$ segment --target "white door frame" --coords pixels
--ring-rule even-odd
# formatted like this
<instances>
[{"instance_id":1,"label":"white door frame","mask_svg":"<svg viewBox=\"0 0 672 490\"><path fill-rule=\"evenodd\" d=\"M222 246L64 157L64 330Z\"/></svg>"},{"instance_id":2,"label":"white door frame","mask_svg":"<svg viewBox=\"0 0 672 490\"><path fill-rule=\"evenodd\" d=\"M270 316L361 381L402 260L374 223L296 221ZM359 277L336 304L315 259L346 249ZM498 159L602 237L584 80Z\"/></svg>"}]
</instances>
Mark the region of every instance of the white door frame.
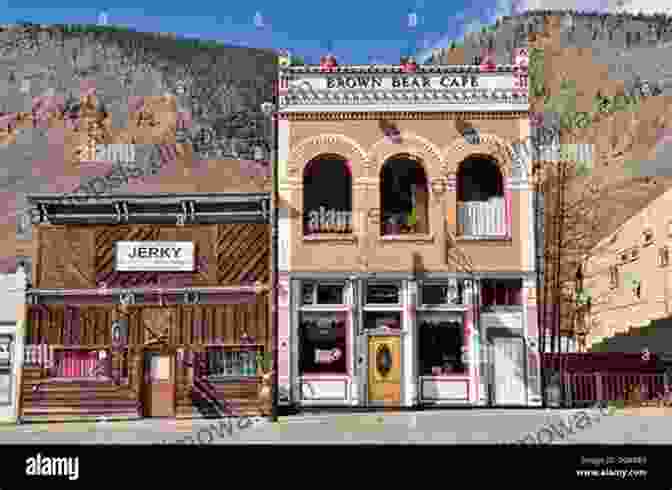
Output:
<instances>
[{"instance_id":1,"label":"white door frame","mask_svg":"<svg viewBox=\"0 0 672 490\"><path fill-rule=\"evenodd\" d=\"M527 352L525 340L523 336L494 336L492 340L493 366L493 381L492 386L494 390L494 406L505 405L519 405L523 406L527 404L526 382L527 376L527 371L526 358ZM519 403L502 403L500 400L500 395L501 391L497 382L498 375L497 371L498 367L497 362L497 345L498 341L505 341L518 343L522 346L521 353L523 362L521 364L523 371L523 377L520 383L522 387L521 390Z\"/></svg>"}]
</instances>

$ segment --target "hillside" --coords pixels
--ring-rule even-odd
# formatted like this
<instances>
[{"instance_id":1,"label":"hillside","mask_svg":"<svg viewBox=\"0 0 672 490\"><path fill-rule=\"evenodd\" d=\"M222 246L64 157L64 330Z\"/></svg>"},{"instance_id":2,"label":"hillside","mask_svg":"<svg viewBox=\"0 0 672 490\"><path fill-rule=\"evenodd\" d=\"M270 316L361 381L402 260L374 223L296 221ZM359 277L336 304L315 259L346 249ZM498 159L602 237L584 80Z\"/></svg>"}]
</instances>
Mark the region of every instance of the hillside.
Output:
<instances>
[{"instance_id":1,"label":"hillside","mask_svg":"<svg viewBox=\"0 0 672 490\"><path fill-rule=\"evenodd\" d=\"M272 100L277 63L275 54L269 51L232 47L219 44L98 26L49 26L24 25L0 27L0 163L5 170L0 176L2 192L0 266L6 272L14 270L17 256L31 256L30 232L21 216L26 207L25 196L30 193L88 191L226 191L258 190L268 185L267 169L259 169L236 158L252 159L254 140L262 140L265 122L260 110L260 103ZM132 165L93 162L86 145L130 143L135 145L136 160ZM221 173L221 179L206 178L204 169L212 167ZM197 146L188 143L199 135L206 135ZM176 141L178 120L184 128Z\"/></svg>"},{"instance_id":2,"label":"hillside","mask_svg":"<svg viewBox=\"0 0 672 490\"><path fill-rule=\"evenodd\" d=\"M436 50L429 62L438 64L473 62L484 47L494 49L497 63L510 63L513 48L524 46L541 51L543 64L538 93L530 92L532 112L540 115L542 131L561 133L561 141L594 144L594 160L588 176L575 179L569 193L576 199L588 185L600 186L600 218L593 221L601 223L590 238L595 241L612 232L634 213L669 187L672 171L669 161L670 145L660 144L661 135L672 130L672 18L662 15L599 14L551 10L527 12L520 16L504 18L490 29L468 35L460 46ZM557 103L565 110L586 114L589 123L570 131L560 130L558 119L551 114ZM594 105L598 97L612 98L619 96L637 96L638 104L631 110L601 110ZM571 97L562 97L563 81L574 86ZM649 82L649 93L643 80Z\"/></svg>"}]
</instances>

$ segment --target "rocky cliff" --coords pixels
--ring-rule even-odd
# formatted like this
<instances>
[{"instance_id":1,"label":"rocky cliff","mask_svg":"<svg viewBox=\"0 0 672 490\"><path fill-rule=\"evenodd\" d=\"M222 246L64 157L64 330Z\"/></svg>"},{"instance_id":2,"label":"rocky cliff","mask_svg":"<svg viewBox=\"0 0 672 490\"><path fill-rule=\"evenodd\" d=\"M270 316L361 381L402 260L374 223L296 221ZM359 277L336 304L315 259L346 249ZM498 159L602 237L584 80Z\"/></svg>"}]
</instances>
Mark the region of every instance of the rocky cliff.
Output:
<instances>
[{"instance_id":1,"label":"rocky cliff","mask_svg":"<svg viewBox=\"0 0 672 490\"><path fill-rule=\"evenodd\" d=\"M22 25L0 27L0 162L5 170L0 176L2 239L0 243L0 267L5 271L14 270L16 258L32 256L29 221L24 214L27 193L53 193L134 191L233 191L258 190L268 185L268 166L257 168L251 161L255 145L266 143L267 122L260 110L260 103L272 101L277 65L276 55L270 51L241 48L107 27ZM132 144L135 152L132 163L95 158L95 145ZM205 169L221 173L221 179L207 179Z\"/></svg>"}]
</instances>

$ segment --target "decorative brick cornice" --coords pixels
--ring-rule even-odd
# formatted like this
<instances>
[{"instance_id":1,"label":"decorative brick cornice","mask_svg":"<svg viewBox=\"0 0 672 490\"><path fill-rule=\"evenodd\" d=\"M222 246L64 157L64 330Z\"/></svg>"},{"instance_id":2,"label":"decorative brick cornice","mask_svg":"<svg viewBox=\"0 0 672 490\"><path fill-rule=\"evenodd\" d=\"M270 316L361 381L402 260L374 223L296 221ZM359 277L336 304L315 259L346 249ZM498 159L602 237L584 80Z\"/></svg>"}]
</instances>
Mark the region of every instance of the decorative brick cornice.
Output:
<instances>
[{"instance_id":1,"label":"decorative brick cornice","mask_svg":"<svg viewBox=\"0 0 672 490\"><path fill-rule=\"evenodd\" d=\"M420 110L418 111L390 112L382 113L373 111L369 112L302 112L279 114L280 119L295 121L347 120L377 120L383 117L395 120L451 120L458 119L481 120L514 120L528 117L529 111L508 111L504 112L500 111L484 112L424 112Z\"/></svg>"},{"instance_id":2,"label":"decorative brick cornice","mask_svg":"<svg viewBox=\"0 0 672 490\"><path fill-rule=\"evenodd\" d=\"M503 139L495 135L489 134L479 134L479 143L473 144L467 142L463 137L456 140L442 151L442 174L446 175L452 173L456 174L460 163L470 156L476 154L489 156L494 158L497 162L504 178L510 177L513 157L513 152L510 145Z\"/></svg>"},{"instance_id":3,"label":"decorative brick cornice","mask_svg":"<svg viewBox=\"0 0 672 490\"><path fill-rule=\"evenodd\" d=\"M289 177L300 178L305 167L311 160L322 154L336 154L351 162L350 167L353 173L353 179L357 179L366 174L370 165L368 154L356 141L347 136L339 134L320 134L303 140L291 148L290 155L287 166L287 172Z\"/></svg>"},{"instance_id":4,"label":"decorative brick cornice","mask_svg":"<svg viewBox=\"0 0 672 490\"><path fill-rule=\"evenodd\" d=\"M402 105L415 104L420 109L424 106L443 106L473 104L493 104L493 109L498 104L524 104L528 102L527 96L516 89L504 90L492 90L476 89L449 91L445 90L382 90L378 91L360 90L335 91L323 90L312 90L299 88L290 90L287 95L280 96L279 101L280 107L287 107L299 105L317 106L334 105L373 105L388 106L397 104Z\"/></svg>"}]
</instances>

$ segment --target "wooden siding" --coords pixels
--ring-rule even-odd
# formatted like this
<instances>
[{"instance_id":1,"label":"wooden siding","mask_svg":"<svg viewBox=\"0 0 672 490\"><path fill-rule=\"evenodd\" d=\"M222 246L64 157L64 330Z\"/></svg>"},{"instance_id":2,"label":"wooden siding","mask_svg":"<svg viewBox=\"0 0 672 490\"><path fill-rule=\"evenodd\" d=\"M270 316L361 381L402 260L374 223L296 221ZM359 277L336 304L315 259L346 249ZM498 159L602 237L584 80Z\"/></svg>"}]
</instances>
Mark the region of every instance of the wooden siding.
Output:
<instances>
[{"instance_id":1,"label":"wooden siding","mask_svg":"<svg viewBox=\"0 0 672 490\"><path fill-rule=\"evenodd\" d=\"M128 341L130 346L141 346L151 340L153 331L157 334L165 333L168 345L199 345L219 343L230 345L240 344L243 333L253 337L256 343L267 346L271 346L271 334L268 302L270 293L256 295L255 302L236 304L210 305L149 306L141 305L128 307ZM120 318L121 313L112 305L95 306L29 305L28 310L28 326L26 343L33 344L98 346L111 344L110 328L113 320ZM160 327L150 321L150 316L158 314L170 316L161 319ZM73 315L69 322L68 315Z\"/></svg>"},{"instance_id":2,"label":"wooden siding","mask_svg":"<svg viewBox=\"0 0 672 490\"><path fill-rule=\"evenodd\" d=\"M265 224L222 224L218 225L186 225L182 227L157 225L125 225L105 226L83 225L39 225L35 287L46 289L74 289L95 288L103 284L110 288L123 288L153 286L170 287L190 287L229 286L255 282L268 283L270 279L270 226ZM115 245L116 241L195 241L196 269L195 273L119 272L114 271Z\"/></svg>"},{"instance_id":3,"label":"wooden siding","mask_svg":"<svg viewBox=\"0 0 672 490\"><path fill-rule=\"evenodd\" d=\"M38 249L38 261L36 279L36 284L45 284L50 288L86 288L93 287L94 279L93 271L94 249L93 236L88 232L80 228L64 227L54 227L50 226L39 228L38 238L39 242Z\"/></svg>"},{"instance_id":4,"label":"wooden siding","mask_svg":"<svg viewBox=\"0 0 672 490\"><path fill-rule=\"evenodd\" d=\"M228 224L218 225L217 242L216 248L217 252L218 281L222 284L239 284L249 282L269 283L270 279L270 226L261 224L249 224L239 225Z\"/></svg>"}]
</instances>

